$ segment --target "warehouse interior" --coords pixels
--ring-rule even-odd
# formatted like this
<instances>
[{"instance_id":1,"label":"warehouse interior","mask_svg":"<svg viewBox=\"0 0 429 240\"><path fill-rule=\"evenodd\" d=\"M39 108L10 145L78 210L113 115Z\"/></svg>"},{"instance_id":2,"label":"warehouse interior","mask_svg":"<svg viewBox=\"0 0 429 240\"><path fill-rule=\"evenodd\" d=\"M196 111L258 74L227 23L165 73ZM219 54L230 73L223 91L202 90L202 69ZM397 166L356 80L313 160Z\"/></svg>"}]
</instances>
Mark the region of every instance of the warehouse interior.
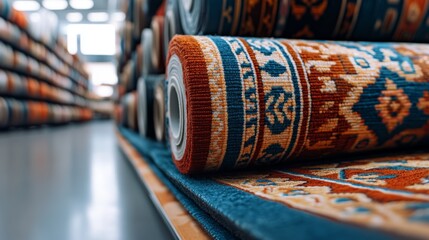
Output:
<instances>
[{"instance_id":1,"label":"warehouse interior","mask_svg":"<svg viewBox=\"0 0 429 240\"><path fill-rule=\"evenodd\" d=\"M429 0L79 0L0 0L0 239L156 239L328 239L429 239Z\"/></svg>"},{"instance_id":2,"label":"warehouse interior","mask_svg":"<svg viewBox=\"0 0 429 240\"><path fill-rule=\"evenodd\" d=\"M1 1L1 5L9 2L10 6L24 13L28 22L34 27L31 34L37 39L58 40L64 41L63 51L57 56L67 58L73 55L79 56L79 64L72 63L87 75L83 79L88 88L85 93L89 105L94 109L92 120L82 119L75 121L51 124L44 122L31 125L23 124L2 129L0 133L1 170L1 186L2 190L0 232L1 239L173 239L171 232L149 198L148 194L116 143L115 128L111 115L114 97L114 87L118 82L116 59L119 50L117 32L123 25L126 17L120 2L116 0L60 1L34 1ZM19 100L31 99L36 101L38 97L7 93L3 91L0 95ZM8 30L2 17L2 35L16 33L4 32ZM27 55L27 51L19 46L12 46L16 49ZM2 37L2 44L8 40Z\"/></svg>"}]
</instances>

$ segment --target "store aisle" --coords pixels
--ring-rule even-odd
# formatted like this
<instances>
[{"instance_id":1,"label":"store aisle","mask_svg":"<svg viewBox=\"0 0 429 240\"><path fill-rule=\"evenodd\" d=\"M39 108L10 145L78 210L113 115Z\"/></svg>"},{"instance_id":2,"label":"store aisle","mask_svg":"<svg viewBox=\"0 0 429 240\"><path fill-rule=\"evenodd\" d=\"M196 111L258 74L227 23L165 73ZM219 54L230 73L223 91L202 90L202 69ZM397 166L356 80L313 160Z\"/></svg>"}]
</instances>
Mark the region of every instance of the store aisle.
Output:
<instances>
[{"instance_id":1,"label":"store aisle","mask_svg":"<svg viewBox=\"0 0 429 240\"><path fill-rule=\"evenodd\" d=\"M150 201L145 190L117 145L113 123L109 121L96 122L28 130L16 130L0 134L0 235L8 239L170 239L171 235Z\"/></svg>"}]
</instances>

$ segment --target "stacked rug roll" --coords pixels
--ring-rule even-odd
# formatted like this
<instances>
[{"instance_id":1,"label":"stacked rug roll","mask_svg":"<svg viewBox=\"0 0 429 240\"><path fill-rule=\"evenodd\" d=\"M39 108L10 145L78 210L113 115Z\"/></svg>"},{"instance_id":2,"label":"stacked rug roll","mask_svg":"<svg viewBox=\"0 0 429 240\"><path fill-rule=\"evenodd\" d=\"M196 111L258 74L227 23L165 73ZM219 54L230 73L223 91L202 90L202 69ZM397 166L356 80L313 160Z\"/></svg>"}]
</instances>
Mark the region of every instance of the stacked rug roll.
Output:
<instances>
[{"instance_id":1,"label":"stacked rug roll","mask_svg":"<svg viewBox=\"0 0 429 240\"><path fill-rule=\"evenodd\" d=\"M421 0L353 0L335 1L273 0L202 1L185 0L181 1L166 1L163 23L165 56L155 47L158 15L152 19L152 29L143 30L143 67L146 53L165 58L165 76L155 80L156 62L143 70L137 84L137 114L129 115L123 107L117 114L137 117L140 134L123 126L118 127L119 142L178 238L203 238L226 239L283 239L287 236L309 239L343 238L362 239L428 238L429 234L429 151L429 1ZM184 226L163 202L167 193L186 217L195 227ZM152 35L151 47L146 41Z\"/></svg>"},{"instance_id":2,"label":"stacked rug roll","mask_svg":"<svg viewBox=\"0 0 429 240\"><path fill-rule=\"evenodd\" d=\"M64 43L58 37L58 22L50 12L36 13L40 15L39 22L29 24L24 14L11 8L9 1L0 1L0 49L2 53L0 59L0 93L2 113L0 128L28 126L47 124L57 124L75 121L91 120L92 114L87 105L88 75L84 70L80 60L67 53ZM50 19L48 26L42 21ZM40 27L44 24L44 28Z\"/></svg>"},{"instance_id":3,"label":"stacked rug roll","mask_svg":"<svg viewBox=\"0 0 429 240\"><path fill-rule=\"evenodd\" d=\"M139 36L134 38L134 43L129 43L127 34L121 34L119 37L124 46L130 46L122 49L119 57L118 68L119 82L117 90L118 95L115 113L121 115L115 118L120 125L126 126L141 134L142 136L154 138L156 136L162 142L165 138L165 100L164 88L165 82L165 66L166 48L164 38L165 26L164 21L166 13L166 9L170 9L170 2L155 1L142 1L143 7L141 12L135 10L140 1L124 2L125 7L124 11L129 12L132 7L141 17L134 18L133 25L141 21L143 28L139 29ZM157 119L154 121L154 114L155 110ZM127 23L124 29L126 32Z\"/></svg>"},{"instance_id":4,"label":"stacked rug roll","mask_svg":"<svg viewBox=\"0 0 429 240\"><path fill-rule=\"evenodd\" d=\"M180 16L184 33L189 34L207 34L266 37L285 37L317 39L335 39L342 40L346 39L380 41L429 41L428 26L426 22L428 15L427 1L423 0L409 1L405 0L395 1L378 0L374 1L360 0L345 0L340 2L333 0L310 1L300 0L284 0L262 1L238 0L234 1L202 0L186 0L179 4Z\"/></svg>"},{"instance_id":5,"label":"stacked rug roll","mask_svg":"<svg viewBox=\"0 0 429 240\"><path fill-rule=\"evenodd\" d=\"M126 127L135 131L138 131L138 126L139 128L137 117L137 105L139 97L136 91L132 92L130 92L124 95L121 100L122 117L120 119L121 124Z\"/></svg>"}]
</instances>

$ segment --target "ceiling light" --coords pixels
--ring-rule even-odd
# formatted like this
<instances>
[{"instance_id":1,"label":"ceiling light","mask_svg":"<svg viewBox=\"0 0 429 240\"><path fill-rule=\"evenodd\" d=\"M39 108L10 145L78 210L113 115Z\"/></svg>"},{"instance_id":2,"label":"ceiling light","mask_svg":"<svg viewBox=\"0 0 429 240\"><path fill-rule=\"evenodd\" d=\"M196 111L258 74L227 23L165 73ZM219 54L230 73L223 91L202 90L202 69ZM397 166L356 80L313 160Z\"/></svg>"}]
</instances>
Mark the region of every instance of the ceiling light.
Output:
<instances>
[{"instance_id":1,"label":"ceiling light","mask_svg":"<svg viewBox=\"0 0 429 240\"><path fill-rule=\"evenodd\" d=\"M108 21L109 17L109 15L105 12L91 12L93 13L89 13L87 17L89 21L94 22L104 22Z\"/></svg>"},{"instance_id":2,"label":"ceiling light","mask_svg":"<svg viewBox=\"0 0 429 240\"><path fill-rule=\"evenodd\" d=\"M68 5L67 1L63 0L44 0L42 4L44 8L51 10L63 10L67 8L68 6Z\"/></svg>"},{"instance_id":3,"label":"ceiling light","mask_svg":"<svg viewBox=\"0 0 429 240\"><path fill-rule=\"evenodd\" d=\"M40 9L40 5L38 2L34 1L23 1L19 0L21 1L14 1L13 4L13 8L20 11L36 11Z\"/></svg>"},{"instance_id":4,"label":"ceiling light","mask_svg":"<svg viewBox=\"0 0 429 240\"><path fill-rule=\"evenodd\" d=\"M83 17L81 13L77 12L71 12L66 15L66 18L68 22L74 22L72 23L79 22L81 21Z\"/></svg>"},{"instance_id":5,"label":"ceiling light","mask_svg":"<svg viewBox=\"0 0 429 240\"><path fill-rule=\"evenodd\" d=\"M71 7L75 9L79 9L84 10L90 9L94 6L94 2L91 0L70 0L69 2Z\"/></svg>"},{"instance_id":6,"label":"ceiling light","mask_svg":"<svg viewBox=\"0 0 429 240\"><path fill-rule=\"evenodd\" d=\"M120 22L125 20L125 16L126 17L124 13L122 12L115 12L113 15L114 22L115 21Z\"/></svg>"}]
</instances>

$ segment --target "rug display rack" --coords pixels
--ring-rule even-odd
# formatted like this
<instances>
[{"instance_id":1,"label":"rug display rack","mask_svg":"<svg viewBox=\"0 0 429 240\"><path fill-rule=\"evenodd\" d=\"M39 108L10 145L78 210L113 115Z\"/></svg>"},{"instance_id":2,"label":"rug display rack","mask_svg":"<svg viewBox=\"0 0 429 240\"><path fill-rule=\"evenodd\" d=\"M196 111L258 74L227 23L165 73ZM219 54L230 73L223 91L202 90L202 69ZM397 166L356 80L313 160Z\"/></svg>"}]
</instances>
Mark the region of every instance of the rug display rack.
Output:
<instances>
[{"instance_id":1,"label":"rug display rack","mask_svg":"<svg viewBox=\"0 0 429 240\"><path fill-rule=\"evenodd\" d=\"M0 1L0 49L2 53L0 59L0 77L1 119L0 128L23 127L48 124L61 124L71 122L77 122L91 120L92 114L88 99L88 83L89 75L84 69L83 64L79 57L68 53L64 42L59 36L59 29L58 20L54 14L46 10L38 13L38 21L29 22L25 14L16 10L10 5L10 1Z\"/></svg>"}]
</instances>

